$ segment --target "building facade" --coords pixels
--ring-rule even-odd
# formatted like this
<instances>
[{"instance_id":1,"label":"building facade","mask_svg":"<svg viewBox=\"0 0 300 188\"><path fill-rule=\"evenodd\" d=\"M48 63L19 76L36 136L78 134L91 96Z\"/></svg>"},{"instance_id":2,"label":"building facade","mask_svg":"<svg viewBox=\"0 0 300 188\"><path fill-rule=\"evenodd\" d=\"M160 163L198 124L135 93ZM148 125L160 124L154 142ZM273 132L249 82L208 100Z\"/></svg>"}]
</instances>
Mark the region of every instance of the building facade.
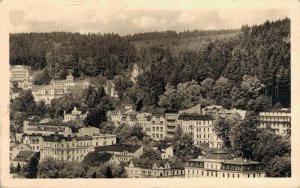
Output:
<instances>
[{"instance_id":1,"label":"building facade","mask_svg":"<svg viewBox=\"0 0 300 188\"><path fill-rule=\"evenodd\" d=\"M63 122L66 122L71 121L77 119L79 119L83 121L87 116L87 113L89 112L87 112L83 114L82 111L78 110L76 106L75 105L71 113L66 113L66 111L64 111L64 118Z\"/></svg>"},{"instance_id":2,"label":"building facade","mask_svg":"<svg viewBox=\"0 0 300 188\"><path fill-rule=\"evenodd\" d=\"M268 112L260 112L259 114L259 118L260 128L269 128L273 130L277 135L283 136L287 135L288 132L291 127L291 113L289 109L282 109L278 111Z\"/></svg>"},{"instance_id":3,"label":"building facade","mask_svg":"<svg viewBox=\"0 0 300 188\"><path fill-rule=\"evenodd\" d=\"M184 176L184 168L179 166L173 166L166 160L148 160L146 161L142 159L134 159L130 161L130 162L125 168L127 174L129 178L183 178Z\"/></svg>"},{"instance_id":4,"label":"building facade","mask_svg":"<svg viewBox=\"0 0 300 188\"><path fill-rule=\"evenodd\" d=\"M29 79L29 68L27 66L17 65L15 66L10 66L10 81L25 81Z\"/></svg>"},{"instance_id":5,"label":"building facade","mask_svg":"<svg viewBox=\"0 0 300 188\"><path fill-rule=\"evenodd\" d=\"M69 75L66 79L67 80L52 80L49 85L39 86L33 86L32 89L32 93L34 97L35 101L45 101L46 104L50 104L52 99L63 97L65 94L72 93L77 94L88 87L91 83L87 80L81 81L74 81L73 75Z\"/></svg>"},{"instance_id":6,"label":"building facade","mask_svg":"<svg viewBox=\"0 0 300 188\"><path fill-rule=\"evenodd\" d=\"M195 114L190 114L182 113L184 114L180 114L178 119L178 123L182 128L184 133L189 133L192 135L193 139L194 145L199 145L204 143L208 144L212 147L213 147L217 148L221 146L214 144L219 142L215 140L217 137L214 131L214 118L210 115L202 115L194 113Z\"/></svg>"},{"instance_id":7,"label":"building facade","mask_svg":"<svg viewBox=\"0 0 300 188\"><path fill-rule=\"evenodd\" d=\"M266 172L263 168L261 163L255 161L251 161L240 159L236 159L231 155L225 152L219 151L207 154L205 157L200 157L196 159L189 160L186 164L185 169L185 177L190 178L212 177L217 178L262 178L266 176Z\"/></svg>"},{"instance_id":8,"label":"building facade","mask_svg":"<svg viewBox=\"0 0 300 188\"><path fill-rule=\"evenodd\" d=\"M118 144L114 144L116 145L105 146L95 147L94 150L96 152L105 152L113 154L122 162L129 162L131 159L140 157L143 153L143 146L141 145L134 145Z\"/></svg>"},{"instance_id":9,"label":"building facade","mask_svg":"<svg viewBox=\"0 0 300 188\"><path fill-rule=\"evenodd\" d=\"M56 160L71 161L82 161L89 152L93 151L93 147L107 145L111 145L116 143L116 136L114 135L103 134L92 136L74 137L68 136L70 137L65 137L61 135L55 134L57 135L43 136L41 143L41 147L40 151L41 155L40 161L44 160L48 157L52 157Z\"/></svg>"}]
</instances>

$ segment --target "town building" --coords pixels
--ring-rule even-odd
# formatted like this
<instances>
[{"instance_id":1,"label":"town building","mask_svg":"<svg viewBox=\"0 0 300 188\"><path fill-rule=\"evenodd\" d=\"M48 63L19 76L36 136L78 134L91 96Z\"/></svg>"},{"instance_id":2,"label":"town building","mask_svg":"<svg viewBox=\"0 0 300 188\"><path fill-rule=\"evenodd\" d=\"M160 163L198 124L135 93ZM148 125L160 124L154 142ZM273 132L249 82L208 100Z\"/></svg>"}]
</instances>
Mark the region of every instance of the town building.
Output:
<instances>
[{"instance_id":1,"label":"town building","mask_svg":"<svg viewBox=\"0 0 300 188\"><path fill-rule=\"evenodd\" d=\"M192 134L194 145L199 145L203 143L205 143L209 144L210 140L214 133L213 131L214 123L214 118L210 115L201 115L196 113L192 114L191 114L184 113L179 115L178 119L178 123L182 128L184 133L188 133ZM218 146L213 146L216 147Z\"/></svg>"},{"instance_id":2,"label":"town building","mask_svg":"<svg viewBox=\"0 0 300 188\"><path fill-rule=\"evenodd\" d=\"M120 165L121 163L121 162L114 154L105 152L99 152L101 153L95 152L89 152L86 157L83 159L82 163L88 166L92 166L93 167L102 165L107 163L109 164L116 165Z\"/></svg>"},{"instance_id":3,"label":"town building","mask_svg":"<svg viewBox=\"0 0 300 188\"><path fill-rule=\"evenodd\" d=\"M17 155L11 162L12 166L14 167L18 167L18 164L21 168L23 167L30 162L31 159L35 157L35 159L36 157L38 161L39 159L39 152L29 151L20 151Z\"/></svg>"},{"instance_id":4,"label":"town building","mask_svg":"<svg viewBox=\"0 0 300 188\"><path fill-rule=\"evenodd\" d=\"M10 158L11 160L15 158L18 154L20 151L31 151L31 148L27 145L23 143L19 143L21 144L16 144L11 147L10 148Z\"/></svg>"},{"instance_id":5,"label":"town building","mask_svg":"<svg viewBox=\"0 0 300 188\"><path fill-rule=\"evenodd\" d=\"M28 66L17 65L15 66L10 66L10 81L25 81L29 79L29 70Z\"/></svg>"},{"instance_id":6,"label":"town building","mask_svg":"<svg viewBox=\"0 0 300 188\"><path fill-rule=\"evenodd\" d=\"M126 117L126 114L135 112L135 111L132 105L126 105L126 104L114 110L108 111L107 116L109 121L113 123L115 126L119 126L122 122L124 117Z\"/></svg>"},{"instance_id":7,"label":"town building","mask_svg":"<svg viewBox=\"0 0 300 188\"><path fill-rule=\"evenodd\" d=\"M287 135L288 132L291 127L291 113L289 109L283 109L276 111L264 112L260 112L259 115L259 123L260 123L259 127L262 128L269 128L274 131L277 135L283 136Z\"/></svg>"},{"instance_id":8,"label":"town building","mask_svg":"<svg viewBox=\"0 0 300 188\"><path fill-rule=\"evenodd\" d=\"M19 82L18 83L18 88L20 88L24 90L32 89L33 85L32 82L31 82L27 80Z\"/></svg>"},{"instance_id":9,"label":"town building","mask_svg":"<svg viewBox=\"0 0 300 188\"><path fill-rule=\"evenodd\" d=\"M66 80L51 80L50 84L49 85L37 86L33 86L32 89L32 93L34 97L35 101L45 101L46 104L50 104L52 99L63 97L66 94L72 93L76 94L80 93L90 85L90 83L88 80L74 81L73 75L69 74L71 75L67 76Z\"/></svg>"},{"instance_id":10,"label":"town building","mask_svg":"<svg viewBox=\"0 0 300 188\"><path fill-rule=\"evenodd\" d=\"M78 110L76 106L75 105L71 113L66 113L66 111L64 111L64 118L63 122L67 122L78 119L83 121L87 116L88 112L84 113L81 112L83 111Z\"/></svg>"},{"instance_id":11,"label":"town building","mask_svg":"<svg viewBox=\"0 0 300 188\"><path fill-rule=\"evenodd\" d=\"M211 106L207 106L203 108L202 109L202 114L205 115L210 115L214 117L215 118L222 117L224 118L234 114L239 114L241 117L241 119L244 119L247 111L238 109L225 109L221 106L215 105L209 105Z\"/></svg>"},{"instance_id":12,"label":"town building","mask_svg":"<svg viewBox=\"0 0 300 188\"><path fill-rule=\"evenodd\" d=\"M231 155L225 152L221 151L216 151L210 153L203 157L201 157L187 161L185 168L185 177L190 178L212 177L217 178L262 178L266 176L266 172L263 168L261 163L259 162L235 158Z\"/></svg>"},{"instance_id":13,"label":"town building","mask_svg":"<svg viewBox=\"0 0 300 188\"><path fill-rule=\"evenodd\" d=\"M118 94L115 88L115 84L114 84L113 80L107 80L105 85L104 86L105 93L109 96L114 98L118 98Z\"/></svg>"},{"instance_id":14,"label":"town building","mask_svg":"<svg viewBox=\"0 0 300 188\"><path fill-rule=\"evenodd\" d=\"M176 112L166 111L165 115L166 127L166 137L171 138L173 137L178 126L178 123L177 123L179 115L178 112Z\"/></svg>"},{"instance_id":15,"label":"town building","mask_svg":"<svg viewBox=\"0 0 300 188\"><path fill-rule=\"evenodd\" d=\"M94 152L105 152L114 154L121 162L129 162L131 159L140 157L143 153L143 146L141 145L134 145L118 144L114 144L116 145L102 146L96 147L94 148Z\"/></svg>"},{"instance_id":16,"label":"town building","mask_svg":"<svg viewBox=\"0 0 300 188\"><path fill-rule=\"evenodd\" d=\"M93 136L87 136L77 137L79 136L72 137L70 136L66 137L62 135L54 134L49 136L43 136L40 146L41 146L40 153L41 151L41 161L46 159L47 157L51 157L56 160L71 161L82 161L86 155L94 150L93 147L100 146L111 145L116 143L116 135L101 134Z\"/></svg>"},{"instance_id":17,"label":"town building","mask_svg":"<svg viewBox=\"0 0 300 188\"><path fill-rule=\"evenodd\" d=\"M173 146L170 144L165 144L167 145L153 146L154 151L155 150L158 150L161 154L161 158L163 159L167 159L173 156L174 155L173 150Z\"/></svg>"},{"instance_id":18,"label":"town building","mask_svg":"<svg viewBox=\"0 0 300 188\"><path fill-rule=\"evenodd\" d=\"M152 160L136 159L132 159L129 163L125 168L127 174L129 178L183 178L184 176L184 167L177 164L170 164L168 160Z\"/></svg>"}]
</instances>

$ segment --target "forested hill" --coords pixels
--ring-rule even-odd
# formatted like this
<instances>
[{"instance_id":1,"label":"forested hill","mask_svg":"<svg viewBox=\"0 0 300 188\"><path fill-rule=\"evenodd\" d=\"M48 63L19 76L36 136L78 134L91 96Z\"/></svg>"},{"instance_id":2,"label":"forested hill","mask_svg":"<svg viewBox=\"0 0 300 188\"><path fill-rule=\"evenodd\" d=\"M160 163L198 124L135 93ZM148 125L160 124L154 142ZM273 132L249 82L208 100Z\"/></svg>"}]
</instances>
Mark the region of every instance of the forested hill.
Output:
<instances>
[{"instance_id":1,"label":"forested hill","mask_svg":"<svg viewBox=\"0 0 300 188\"><path fill-rule=\"evenodd\" d=\"M273 104L279 103L283 106L290 107L290 22L288 18L272 22L267 21L261 25L255 26L244 26L238 30L202 31L198 31L177 33L172 31L137 34L122 37L115 34L86 34L58 32L48 33L34 33L10 34L10 65L18 64L29 65L35 70L42 69L42 75L48 79L43 79L43 83L54 77L64 77L67 70L71 70L76 77L102 75L110 79L116 75L125 74L132 65L136 63L145 70L143 76L139 77L136 88L138 94L134 98L145 106L158 106L170 109L179 109L187 106L180 104L173 106L168 103L168 94L179 91L183 83L185 88L193 79L200 90L198 96L207 102L215 103L229 107L251 108L259 100L269 98ZM194 99L189 104L195 103ZM126 88L122 88L126 92Z\"/></svg>"}]
</instances>

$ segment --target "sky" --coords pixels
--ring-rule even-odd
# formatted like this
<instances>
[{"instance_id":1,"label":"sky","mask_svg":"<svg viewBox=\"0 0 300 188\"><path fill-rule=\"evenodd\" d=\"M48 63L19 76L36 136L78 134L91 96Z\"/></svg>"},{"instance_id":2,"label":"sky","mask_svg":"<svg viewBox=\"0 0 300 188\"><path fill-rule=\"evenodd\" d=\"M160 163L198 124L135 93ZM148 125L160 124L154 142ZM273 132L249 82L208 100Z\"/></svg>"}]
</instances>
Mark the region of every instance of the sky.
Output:
<instances>
[{"instance_id":1,"label":"sky","mask_svg":"<svg viewBox=\"0 0 300 188\"><path fill-rule=\"evenodd\" d=\"M269 8L268 9L251 7L244 4L239 4L245 6L227 6L227 4L202 4L192 0L184 2L180 0L153 0L149 1L127 0L35 0L11 0L9 5L10 9L9 14L9 30L11 33L32 32L42 32L61 31L87 33L91 32L108 33L117 33L121 35L126 35L135 33L157 31L173 30L178 32L187 30L204 29L202 30L215 29L234 29L239 28L245 24L251 25L264 23L267 19L272 21L289 17L289 13L287 9Z\"/></svg>"}]
</instances>

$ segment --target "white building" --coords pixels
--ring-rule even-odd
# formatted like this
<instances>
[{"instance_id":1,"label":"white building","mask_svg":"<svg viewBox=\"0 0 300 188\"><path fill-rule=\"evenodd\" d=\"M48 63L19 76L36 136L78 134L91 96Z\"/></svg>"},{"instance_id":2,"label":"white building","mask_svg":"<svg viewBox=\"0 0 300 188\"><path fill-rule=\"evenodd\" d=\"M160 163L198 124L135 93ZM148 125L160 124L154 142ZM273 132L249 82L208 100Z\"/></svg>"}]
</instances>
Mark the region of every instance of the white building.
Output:
<instances>
[{"instance_id":1,"label":"white building","mask_svg":"<svg viewBox=\"0 0 300 188\"><path fill-rule=\"evenodd\" d=\"M15 66L10 66L10 81L25 81L29 79L29 68L27 66L17 65Z\"/></svg>"},{"instance_id":2,"label":"white building","mask_svg":"<svg viewBox=\"0 0 300 188\"><path fill-rule=\"evenodd\" d=\"M196 159L189 160L186 164L185 169L185 178L202 178L206 177L217 178L262 178L266 176L266 172L263 168L261 163L259 162L240 159L236 159L231 155L225 152L219 151L207 154L205 157L200 157Z\"/></svg>"},{"instance_id":3,"label":"white building","mask_svg":"<svg viewBox=\"0 0 300 188\"><path fill-rule=\"evenodd\" d=\"M66 111L64 111L64 118L63 122L73 121L71 120L79 119L83 121L87 116L87 113L89 112L87 112L83 114L82 115L82 111L79 111L75 105L71 113L66 113Z\"/></svg>"},{"instance_id":4,"label":"white building","mask_svg":"<svg viewBox=\"0 0 300 188\"><path fill-rule=\"evenodd\" d=\"M52 99L57 98L63 97L65 94L72 93L77 94L81 92L82 90L87 88L90 84L88 80L80 81L74 81L73 75L69 75L66 79L67 80L52 80L49 85L39 86L33 86L32 89L32 93L34 97L35 101L39 101L43 100L47 103L45 104L50 104Z\"/></svg>"},{"instance_id":5,"label":"white building","mask_svg":"<svg viewBox=\"0 0 300 188\"><path fill-rule=\"evenodd\" d=\"M116 143L116 136L107 134L101 134L93 136L86 136L78 137L80 136L70 137L72 136L64 137L66 136L55 134L57 135L43 136L40 146L41 145L40 153L41 157L41 161L46 159L47 157L51 157L56 160L71 161L82 161L86 155L94 150L94 147L98 146L111 145Z\"/></svg>"},{"instance_id":6,"label":"white building","mask_svg":"<svg viewBox=\"0 0 300 188\"><path fill-rule=\"evenodd\" d=\"M259 115L260 128L269 128L273 130L278 135L285 136L290 128L291 128L291 113L289 109L282 109L278 111L268 112L260 112Z\"/></svg>"},{"instance_id":7,"label":"white building","mask_svg":"<svg viewBox=\"0 0 300 188\"><path fill-rule=\"evenodd\" d=\"M199 145L203 143L207 143L211 147L215 148L219 148L221 147L220 143L221 141L216 135L214 131L214 122L215 122L214 118L210 115L190 114L189 114L184 113L179 115L178 119L178 123L182 128L184 133L191 133L193 137L194 146L195 145Z\"/></svg>"}]
</instances>

